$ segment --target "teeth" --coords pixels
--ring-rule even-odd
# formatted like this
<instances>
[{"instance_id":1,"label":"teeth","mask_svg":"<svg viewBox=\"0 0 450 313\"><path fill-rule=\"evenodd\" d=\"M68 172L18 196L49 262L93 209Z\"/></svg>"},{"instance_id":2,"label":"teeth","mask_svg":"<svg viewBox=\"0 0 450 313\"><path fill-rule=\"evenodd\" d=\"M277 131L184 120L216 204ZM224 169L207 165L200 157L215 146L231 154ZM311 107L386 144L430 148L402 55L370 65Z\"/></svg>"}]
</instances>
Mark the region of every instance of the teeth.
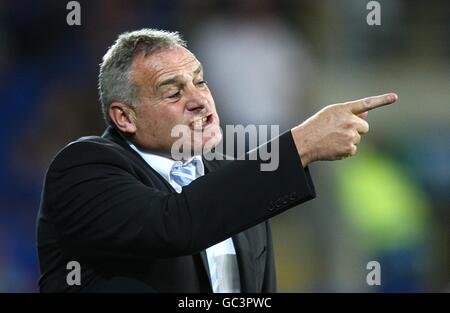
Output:
<instances>
[{"instance_id":1,"label":"teeth","mask_svg":"<svg viewBox=\"0 0 450 313\"><path fill-rule=\"evenodd\" d=\"M194 127L196 128L201 127L206 123L207 119L207 117L203 117L203 118L195 120L193 123Z\"/></svg>"}]
</instances>

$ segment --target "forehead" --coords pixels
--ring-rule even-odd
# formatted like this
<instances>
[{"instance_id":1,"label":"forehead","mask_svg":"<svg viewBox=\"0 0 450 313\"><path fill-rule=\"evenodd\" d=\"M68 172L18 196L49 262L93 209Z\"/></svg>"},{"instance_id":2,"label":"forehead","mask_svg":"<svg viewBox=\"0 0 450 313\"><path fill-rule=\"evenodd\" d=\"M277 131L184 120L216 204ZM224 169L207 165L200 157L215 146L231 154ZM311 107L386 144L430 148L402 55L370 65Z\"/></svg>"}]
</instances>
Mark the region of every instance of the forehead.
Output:
<instances>
[{"instance_id":1,"label":"forehead","mask_svg":"<svg viewBox=\"0 0 450 313\"><path fill-rule=\"evenodd\" d=\"M200 66L200 62L196 58L190 51L183 47L175 47L171 48L163 49L146 56L144 52L139 53L133 60L132 67L134 79L137 83L143 82L155 84L158 81L175 75L186 74L190 75Z\"/></svg>"}]
</instances>

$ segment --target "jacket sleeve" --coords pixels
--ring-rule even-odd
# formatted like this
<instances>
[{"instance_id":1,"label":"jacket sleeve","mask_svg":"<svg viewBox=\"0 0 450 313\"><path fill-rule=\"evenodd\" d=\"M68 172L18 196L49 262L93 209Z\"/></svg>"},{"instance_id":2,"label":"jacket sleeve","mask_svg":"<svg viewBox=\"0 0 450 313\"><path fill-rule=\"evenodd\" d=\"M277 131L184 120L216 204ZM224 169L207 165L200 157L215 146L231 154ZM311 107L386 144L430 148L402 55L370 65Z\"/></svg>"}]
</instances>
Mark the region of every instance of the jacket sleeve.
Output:
<instances>
[{"instance_id":1,"label":"jacket sleeve","mask_svg":"<svg viewBox=\"0 0 450 313\"><path fill-rule=\"evenodd\" d=\"M87 141L73 143L60 152L51 165L47 173L42 202L43 213L53 224L60 236L67 253L97 258L138 258L167 257L193 254L284 211L315 196L314 187L308 169L303 169L290 132L277 137L279 148L279 165L276 171L260 171L262 162L257 156L255 160L239 160L231 162L218 170L196 180L184 188L182 193L166 193L144 184L127 156L110 145ZM251 153L259 154L257 149Z\"/></svg>"}]
</instances>

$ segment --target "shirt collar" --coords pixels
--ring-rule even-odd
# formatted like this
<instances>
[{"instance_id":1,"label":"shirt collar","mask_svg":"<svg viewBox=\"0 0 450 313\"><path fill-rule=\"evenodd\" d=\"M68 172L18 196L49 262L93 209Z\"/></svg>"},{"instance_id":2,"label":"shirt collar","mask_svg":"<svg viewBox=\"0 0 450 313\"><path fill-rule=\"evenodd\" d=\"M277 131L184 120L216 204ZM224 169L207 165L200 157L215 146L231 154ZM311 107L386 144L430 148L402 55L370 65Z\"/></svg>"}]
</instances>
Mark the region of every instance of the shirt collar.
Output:
<instances>
[{"instance_id":1,"label":"shirt collar","mask_svg":"<svg viewBox=\"0 0 450 313\"><path fill-rule=\"evenodd\" d=\"M170 174L173 167L177 165L181 165L182 163L181 161L177 161L170 158L159 155L142 150L138 148L132 143L128 141L128 143L132 149L136 151L145 161L148 165L158 172L161 176L178 191L182 189L177 187L173 185L177 185L171 178ZM195 155L186 162L189 162L195 159L198 161L196 170L196 178L203 176L205 173L203 161L201 155Z\"/></svg>"}]
</instances>

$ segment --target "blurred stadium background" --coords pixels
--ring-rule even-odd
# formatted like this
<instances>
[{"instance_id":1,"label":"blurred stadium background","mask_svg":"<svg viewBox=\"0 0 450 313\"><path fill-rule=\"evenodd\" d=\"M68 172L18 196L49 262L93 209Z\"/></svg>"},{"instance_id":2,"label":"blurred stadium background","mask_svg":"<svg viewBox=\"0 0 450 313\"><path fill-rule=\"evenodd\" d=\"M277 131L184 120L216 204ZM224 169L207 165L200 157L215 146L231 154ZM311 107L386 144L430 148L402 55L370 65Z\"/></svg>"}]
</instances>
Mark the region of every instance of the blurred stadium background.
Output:
<instances>
[{"instance_id":1,"label":"blurred stadium background","mask_svg":"<svg viewBox=\"0 0 450 313\"><path fill-rule=\"evenodd\" d=\"M366 136L357 157L341 162L312 164L311 168L318 193L317 199L272 220L276 253L279 292L387 292L450 291L450 1L430 1L381 0L381 26L367 26L366 0L312 1L230 0L226 1L178 0L135 1L115 0L80 1L82 26L68 26L66 22L66 1L50 1L0 1L0 97L2 104L0 143L0 292L36 292L39 275L35 243L35 223L44 173L53 155L67 143L83 135L100 134L104 128L97 99L96 78L100 61L107 48L121 32L146 27L178 30L186 37L191 50L202 60L223 124L280 124L282 130L287 130L327 104L393 91L399 93L400 99L395 105L369 113L371 133ZM368 286L366 264L374 259L381 264L381 286Z\"/></svg>"}]
</instances>

